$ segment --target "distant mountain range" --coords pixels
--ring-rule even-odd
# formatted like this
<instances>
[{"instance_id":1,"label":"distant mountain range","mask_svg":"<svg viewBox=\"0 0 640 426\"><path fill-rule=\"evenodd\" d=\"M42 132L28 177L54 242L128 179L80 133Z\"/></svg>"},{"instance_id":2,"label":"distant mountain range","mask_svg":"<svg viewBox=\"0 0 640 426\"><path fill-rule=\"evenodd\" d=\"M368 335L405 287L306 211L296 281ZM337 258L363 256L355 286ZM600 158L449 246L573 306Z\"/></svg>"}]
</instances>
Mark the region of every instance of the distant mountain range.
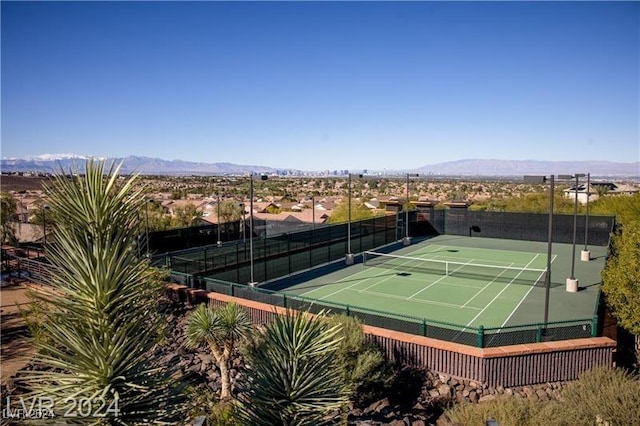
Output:
<instances>
[{"instance_id":1,"label":"distant mountain range","mask_svg":"<svg viewBox=\"0 0 640 426\"><path fill-rule=\"evenodd\" d=\"M466 159L462 160L426 165L413 170L396 170L387 174L403 174L407 172L447 176L467 176L504 177L530 175L589 173L595 177L640 177L640 162L628 163L601 161L559 161ZM136 156L120 158L106 158L107 162L123 163L121 172L166 175L198 175L243 174L252 172L267 173L276 173L285 171L268 166L252 165L240 165L228 163L208 163L173 160ZM61 169L68 171L75 167L83 173L84 160L88 157L74 154L46 154L25 159L0 159L0 172L23 172L54 173ZM314 174L314 172L291 169L286 169L287 174ZM372 169L369 173L376 173Z\"/></svg>"}]
</instances>

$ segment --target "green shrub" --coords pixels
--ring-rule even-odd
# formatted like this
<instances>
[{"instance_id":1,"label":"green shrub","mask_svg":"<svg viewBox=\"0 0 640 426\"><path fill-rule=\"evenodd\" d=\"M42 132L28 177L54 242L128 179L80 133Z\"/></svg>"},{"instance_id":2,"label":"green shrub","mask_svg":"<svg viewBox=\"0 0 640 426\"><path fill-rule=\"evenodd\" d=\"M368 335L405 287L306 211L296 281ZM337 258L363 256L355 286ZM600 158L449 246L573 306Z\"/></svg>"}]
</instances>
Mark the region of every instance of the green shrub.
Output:
<instances>
[{"instance_id":1,"label":"green shrub","mask_svg":"<svg viewBox=\"0 0 640 426\"><path fill-rule=\"evenodd\" d=\"M585 425L606 424L618 426L631 425L640 425L640 381L637 376L632 375L621 369L597 368L582 374L578 380L570 384L561 394L563 405L568 413L576 420L576 424Z\"/></svg>"},{"instance_id":2,"label":"green shrub","mask_svg":"<svg viewBox=\"0 0 640 426\"><path fill-rule=\"evenodd\" d=\"M330 327L338 325L342 328L338 335L341 339L336 354L336 365L351 390L351 400L360 403L370 401L382 396L384 390L388 388L393 378L391 369L387 364L380 349L372 343L366 340L361 321L356 318L344 315L335 315L325 318Z\"/></svg>"},{"instance_id":3,"label":"green shrub","mask_svg":"<svg viewBox=\"0 0 640 426\"><path fill-rule=\"evenodd\" d=\"M466 402L458 404L446 411L444 416L437 422L441 426L455 425L474 426L484 426L487 419L494 418L500 426L613 426L640 425L640 382L637 377L631 375L620 369L596 368L580 376L579 380L568 385L561 393L561 401L535 401L513 397L503 397L484 403L474 404Z\"/></svg>"},{"instance_id":4,"label":"green shrub","mask_svg":"<svg viewBox=\"0 0 640 426\"><path fill-rule=\"evenodd\" d=\"M546 405L558 404L555 402L549 402L545 403L532 401L513 397L503 397L488 402L476 404L468 402L457 404L445 412L444 418L438 424L442 426L449 425L480 426L485 426L488 419L492 418L496 420L500 426L528 426L551 425L560 425L563 423L550 423L541 422L539 417L545 412L545 416L548 420Z\"/></svg>"}]
</instances>

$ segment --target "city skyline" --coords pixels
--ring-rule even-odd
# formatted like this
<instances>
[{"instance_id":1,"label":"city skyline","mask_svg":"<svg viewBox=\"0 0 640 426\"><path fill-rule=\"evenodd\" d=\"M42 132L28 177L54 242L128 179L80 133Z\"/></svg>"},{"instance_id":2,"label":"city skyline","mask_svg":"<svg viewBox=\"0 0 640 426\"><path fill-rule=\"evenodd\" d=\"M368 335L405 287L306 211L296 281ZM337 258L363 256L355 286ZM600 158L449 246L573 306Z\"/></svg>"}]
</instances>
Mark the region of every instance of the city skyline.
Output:
<instances>
[{"instance_id":1,"label":"city skyline","mask_svg":"<svg viewBox=\"0 0 640 426\"><path fill-rule=\"evenodd\" d=\"M389 2L308 3L230 2L2 2L2 158L65 152L102 157L126 157L132 155L210 163L253 164L307 170L342 169L408 169L467 158L563 161L584 160L639 161L639 5L635 2L611 3L593 2L545 3Z\"/></svg>"}]
</instances>

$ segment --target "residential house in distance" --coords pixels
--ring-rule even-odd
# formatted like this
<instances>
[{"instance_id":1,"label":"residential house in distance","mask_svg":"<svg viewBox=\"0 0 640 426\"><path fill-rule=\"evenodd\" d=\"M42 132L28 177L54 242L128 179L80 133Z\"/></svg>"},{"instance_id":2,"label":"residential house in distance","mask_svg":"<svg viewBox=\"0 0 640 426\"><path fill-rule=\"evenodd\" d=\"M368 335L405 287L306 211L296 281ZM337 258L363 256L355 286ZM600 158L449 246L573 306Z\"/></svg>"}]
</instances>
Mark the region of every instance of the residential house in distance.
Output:
<instances>
[{"instance_id":1,"label":"residential house in distance","mask_svg":"<svg viewBox=\"0 0 640 426\"><path fill-rule=\"evenodd\" d=\"M588 189L586 183L579 183L577 186L573 185L563 191L565 197L574 200L576 196L578 200L581 204L586 204L587 201L592 202L596 200L601 196L618 195L631 195L640 192L639 188L628 184L608 182L590 182Z\"/></svg>"}]
</instances>

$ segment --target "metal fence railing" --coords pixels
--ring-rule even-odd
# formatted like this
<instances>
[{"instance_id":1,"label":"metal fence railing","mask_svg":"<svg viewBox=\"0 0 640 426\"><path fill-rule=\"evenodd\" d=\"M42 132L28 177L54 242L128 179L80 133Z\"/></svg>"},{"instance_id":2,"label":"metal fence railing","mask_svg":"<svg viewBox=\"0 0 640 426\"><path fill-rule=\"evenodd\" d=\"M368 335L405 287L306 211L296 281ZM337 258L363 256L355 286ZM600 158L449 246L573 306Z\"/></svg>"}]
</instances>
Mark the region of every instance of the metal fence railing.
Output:
<instances>
[{"instance_id":1,"label":"metal fence railing","mask_svg":"<svg viewBox=\"0 0 640 426\"><path fill-rule=\"evenodd\" d=\"M397 314L359 306L343 304L288 294L281 292L224 281L208 277L201 277L172 271L171 281L188 286L270 305L315 313L325 310L335 314L343 314L359 318L363 324L482 348L549 341L596 337L599 316L595 315L591 318L544 323L535 323L504 327L486 328L482 326L474 327Z\"/></svg>"},{"instance_id":2,"label":"metal fence railing","mask_svg":"<svg viewBox=\"0 0 640 426\"><path fill-rule=\"evenodd\" d=\"M398 238L398 215L388 215L352 222L349 230L347 224L340 224L279 235L267 238L254 238L251 246L247 239L221 245L209 245L198 249L194 248L152 256L152 261L154 265L167 267L173 271L238 283L249 283L253 274L253 281L260 282L268 281L326 264L344 257L349 248L348 239L352 253L358 253L395 242ZM253 259L253 271L250 268Z\"/></svg>"}]
</instances>

